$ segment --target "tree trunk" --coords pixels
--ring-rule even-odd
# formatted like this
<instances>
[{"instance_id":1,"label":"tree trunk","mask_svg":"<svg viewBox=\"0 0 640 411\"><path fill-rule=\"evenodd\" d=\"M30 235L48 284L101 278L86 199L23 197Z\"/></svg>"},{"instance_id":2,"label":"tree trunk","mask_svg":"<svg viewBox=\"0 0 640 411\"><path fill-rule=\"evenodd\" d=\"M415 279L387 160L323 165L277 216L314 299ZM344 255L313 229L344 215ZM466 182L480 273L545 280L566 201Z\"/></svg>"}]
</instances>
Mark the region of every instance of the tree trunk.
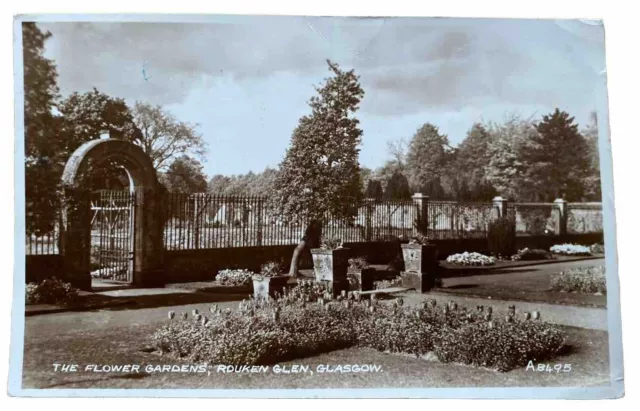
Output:
<instances>
[{"instance_id":1,"label":"tree trunk","mask_svg":"<svg viewBox=\"0 0 640 411\"><path fill-rule=\"evenodd\" d=\"M289 276L294 277L299 277L298 268L301 255L306 248L315 248L319 246L322 232L322 224L318 221L313 220L309 224L305 230L305 234L304 236L294 250L290 266Z\"/></svg>"}]
</instances>

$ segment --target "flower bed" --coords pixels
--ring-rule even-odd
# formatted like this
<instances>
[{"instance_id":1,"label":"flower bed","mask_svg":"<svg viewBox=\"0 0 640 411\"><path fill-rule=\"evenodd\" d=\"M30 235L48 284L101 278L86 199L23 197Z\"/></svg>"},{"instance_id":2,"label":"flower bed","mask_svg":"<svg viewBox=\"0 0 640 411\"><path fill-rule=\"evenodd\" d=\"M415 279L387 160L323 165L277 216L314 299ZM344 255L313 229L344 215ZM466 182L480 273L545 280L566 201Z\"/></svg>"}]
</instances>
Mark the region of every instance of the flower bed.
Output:
<instances>
[{"instance_id":1,"label":"flower bed","mask_svg":"<svg viewBox=\"0 0 640 411\"><path fill-rule=\"evenodd\" d=\"M358 293L343 294L335 300L330 300L331 294L317 284L304 283L288 291L280 299L242 301L238 310L221 311L215 305L206 316L195 312L190 319L186 313L181 316L183 320L174 320L157 330L153 337L154 346L162 353L195 361L205 361L216 364L245 365L271 364L353 346L370 347L380 351L420 356L432 352L443 362L455 362L487 367L503 371L526 365L529 360L542 361L552 358L563 346L564 338L561 332L555 327L524 315L516 316L512 313L503 319L492 319L490 309L480 306L474 311L452 304L439 307L433 300L420 306L406 307L400 298L392 304L381 303L376 300L361 300ZM170 312L169 317L174 318L176 313Z\"/></svg>"},{"instance_id":2,"label":"flower bed","mask_svg":"<svg viewBox=\"0 0 640 411\"><path fill-rule=\"evenodd\" d=\"M78 289L67 283L55 277L46 279L39 283L29 283L26 287L26 304L40 304L69 305L75 303L78 298Z\"/></svg>"},{"instance_id":3,"label":"flower bed","mask_svg":"<svg viewBox=\"0 0 640 411\"><path fill-rule=\"evenodd\" d=\"M572 256L588 256L592 255L589 247L584 246L575 244L559 244L551 247L550 250L553 254Z\"/></svg>"},{"instance_id":4,"label":"flower bed","mask_svg":"<svg viewBox=\"0 0 640 411\"><path fill-rule=\"evenodd\" d=\"M539 260L552 259L553 255L548 251L540 249L533 249L526 248L518 250L517 254L514 254L511 258L512 261L522 261Z\"/></svg>"},{"instance_id":5,"label":"flower bed","mask_svg":"<svg viewBox=\"0 0 640 411\"><path fill-rule=\"evenodd\" d=\"M597 293L606 294L606 275L604 266L594 266L590 267L582 267L569 270L554 274L551 279L551 289L558 291L588 293Z\"/></svg>"},{"instance_id":6,"label":"flower bed","mask_svg":"<svg viewBox=\"0 0 640 411\"><path fill-rule=\"evenodd\" d=\"M465 266L483 266L494 265L496 261L495 257L491 257L475 252L463 252L465 253L454 254L449 256L446 261L451 264Z\"/></svg>"},{"instance_id":7,"label":"flower bed","mask_svg":"<svg viewBox=\"0 0 640 411\"><path fill-rule=\"evenodd\" d=\"M252 277L254 273L248 270L244 269L226 269L218 272L216 276L216 281L220 284L226 286L244 286L252 284Z\"/></svg>"}]
</instances>

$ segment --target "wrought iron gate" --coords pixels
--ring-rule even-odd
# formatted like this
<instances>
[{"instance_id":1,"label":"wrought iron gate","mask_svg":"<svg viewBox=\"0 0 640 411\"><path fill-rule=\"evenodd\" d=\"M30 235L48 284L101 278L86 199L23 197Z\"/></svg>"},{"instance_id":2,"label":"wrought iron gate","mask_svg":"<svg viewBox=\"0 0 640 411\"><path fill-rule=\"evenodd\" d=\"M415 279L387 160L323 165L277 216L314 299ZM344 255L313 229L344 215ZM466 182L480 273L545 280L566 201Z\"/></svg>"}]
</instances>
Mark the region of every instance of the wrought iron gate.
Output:
<instances>
[{"instance_id":1,"label":"wrought iron gate","mask_svg":"<svg viewBox=\"0 0 640 411\"><path fill-rule=\"evenodd\" d=\"M135 193L128 191L101 190L93 193L91 201L92 218L91 225L91 264L93 277L113 281L129 283L133 282L133 277L135 226L135 210L136 198Z\"/></svg>"}]
</instances>

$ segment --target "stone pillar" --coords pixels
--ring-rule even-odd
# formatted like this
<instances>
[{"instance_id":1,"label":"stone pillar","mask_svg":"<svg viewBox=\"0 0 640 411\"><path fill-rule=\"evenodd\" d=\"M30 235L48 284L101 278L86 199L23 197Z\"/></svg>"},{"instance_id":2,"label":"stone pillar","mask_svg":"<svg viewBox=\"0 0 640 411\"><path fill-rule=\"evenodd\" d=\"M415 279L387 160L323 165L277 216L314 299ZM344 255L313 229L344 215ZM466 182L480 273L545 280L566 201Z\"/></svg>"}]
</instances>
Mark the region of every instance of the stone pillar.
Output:
<instances>
[{"instance_id":1,"label":"stone pillar","mask_svg":"<svg viewBox=\"0 0 640 411\"><path fill-rule=\"evenodd\" d=\"M414 203L417 211L417 215L416 222L413 227L413 236L419 235L420 231L425 231L421 234L428 235L427 231L429 222L428 218L429 196L425 195L421 193L415 193L412 197Z\"/></svg>"},{"instance_id":2,"label":"stone pillar","mask_svg":"<svg viewBox=\"0 0 640 411\"><path fill-rule=\"evenodd\" d=\"M507 207L508 201L502 197L501 196L497 196L493 198L494 209L496 209L497 213L496 218L506 217L507 213Z\"/></svg>"},{"instance_id":3,"label":"stone pillar","mask_svg":"<svg viewBox=\"0 0 640 411\"><path fill-rule=\"evenodd\" d=\"M65 276L64 280L83 290L90 291L91 287L90 261L91 239L91 214L90 193L88 189L64 188L62 223L60 231L60 252L62 256Z\"/></svg>"},{"instance_id":4,"label":"stone pillar","mask_svg":"<svg viewBox=\"0 0 640 411\"><path fill-rule=\"evenodd\" d=\"M554 204L555 204L558 210L558 214L559 214L557 231L558 235L566 235L567 219L567 201L561 198L557 198L559 199L554 200Z\"/></svg>"},{"instance_id":5,"label":"stone pillar","mask_svg":"<svg viewBox=\"0 0 640 411\"><path fill-rule=\"evenodd\" d=\"M162 216L163 195L151 190L141 189L136 191L136 219L135 224L136 228L134 248L134 257L135 261L133 277L135 285L149 287L164 286L166 281L163 268L164 247L163 238L164 226Z\"/></svg>"}]
</instances>

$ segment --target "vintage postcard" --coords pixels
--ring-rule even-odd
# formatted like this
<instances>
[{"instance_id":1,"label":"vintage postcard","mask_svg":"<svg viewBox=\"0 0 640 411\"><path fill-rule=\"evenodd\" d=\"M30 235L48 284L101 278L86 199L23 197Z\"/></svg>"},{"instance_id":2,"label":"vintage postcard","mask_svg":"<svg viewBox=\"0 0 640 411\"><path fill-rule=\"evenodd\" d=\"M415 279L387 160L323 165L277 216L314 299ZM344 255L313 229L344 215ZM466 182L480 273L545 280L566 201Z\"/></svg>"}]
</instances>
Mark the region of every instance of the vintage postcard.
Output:
<instances>
[{"instance_id":1,"label":"vintage postcard","mask_svg":"<svg viewBox=\"0 0 640 411\"><path fill-rule=\"evenodd\" d=\"M608 121L603 21L582 20L181 15L34 15L15 18L16 177L16 244L10 394L15 396L318 397L529 398L617 398L624 395L620 312L612 170Z\"/></svg>"}]
</instances>

